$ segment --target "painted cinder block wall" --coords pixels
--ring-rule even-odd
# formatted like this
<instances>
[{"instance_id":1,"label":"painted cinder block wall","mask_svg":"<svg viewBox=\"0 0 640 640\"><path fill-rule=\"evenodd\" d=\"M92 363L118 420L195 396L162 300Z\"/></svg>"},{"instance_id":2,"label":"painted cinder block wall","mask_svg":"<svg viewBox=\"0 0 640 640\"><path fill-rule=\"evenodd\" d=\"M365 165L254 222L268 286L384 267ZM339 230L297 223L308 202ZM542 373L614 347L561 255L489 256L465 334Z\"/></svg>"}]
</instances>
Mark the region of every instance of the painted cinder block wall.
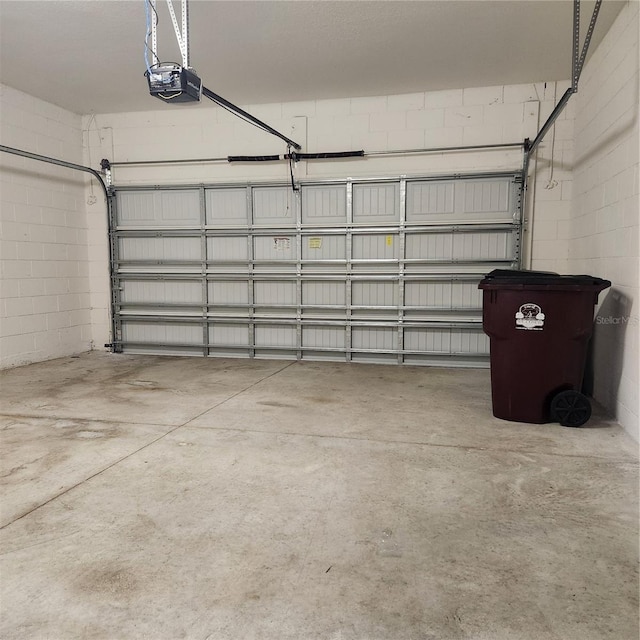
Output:
<instances>
[{"instance_id":1,"label":"painted cinder block wall","mask_svg":"<svg viewBox=\"0 0 640 640\"><path fill-rule=\"evenodd\" d=\"M87 244L87 223L85 209L85 180L79 173L0 152L0 367L14 366L81 352L91 349L91 333ZM0 86L0 143L81 164L82 160L81 116L5 86Z\"/></svg>"},{"instance_id":2,"label":"painted cinder block wall","mask_svg":"<svg viewBox=\"0 0 640 640\"><path fill-rule=\"evenodd\" d=\"M595 274L613 281L611 289L601 295L594 331L593 350L593 369L587 377L594 396L638 441L639 405L638 398L640 361L638 355L639 311L639 237L640 233L639 170L639 63L638 37L639 29L639 2L628 2L585 68L575 100L575 158L573 196L569 224L568 265L572 272Z\"/></svg>"}]
</instances>

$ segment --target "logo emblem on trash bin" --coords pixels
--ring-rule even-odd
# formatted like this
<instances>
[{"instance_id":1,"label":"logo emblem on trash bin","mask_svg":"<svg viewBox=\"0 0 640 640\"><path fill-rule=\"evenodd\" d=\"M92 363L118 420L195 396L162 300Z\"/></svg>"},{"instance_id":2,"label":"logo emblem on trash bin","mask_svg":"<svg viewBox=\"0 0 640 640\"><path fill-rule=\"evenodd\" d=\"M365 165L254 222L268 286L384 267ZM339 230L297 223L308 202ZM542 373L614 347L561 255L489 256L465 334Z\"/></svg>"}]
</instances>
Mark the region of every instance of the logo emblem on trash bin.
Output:
<instances>
[{"instance_id":1,"label":"logo emblem on trash bin","mask_svg":"<svg viewBox=\"0 0 640 640\"><path fill-rule=\"evenodd\" d=\"M544 325L545 315L537 304L527 303L521 306L515 315L516 325L516 329L533 330L542 330Z\"/></svg>"}]
</instances>

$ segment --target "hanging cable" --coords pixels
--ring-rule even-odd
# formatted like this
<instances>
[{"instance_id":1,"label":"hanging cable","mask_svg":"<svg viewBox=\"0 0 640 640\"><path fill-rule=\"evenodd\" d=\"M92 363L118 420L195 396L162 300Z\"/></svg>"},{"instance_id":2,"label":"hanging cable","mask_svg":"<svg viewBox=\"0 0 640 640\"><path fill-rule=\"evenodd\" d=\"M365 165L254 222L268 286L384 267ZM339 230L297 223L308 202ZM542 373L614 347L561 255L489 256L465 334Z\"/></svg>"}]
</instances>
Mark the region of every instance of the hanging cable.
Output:
<instances>
[{"instance_id":1,"label":"hanging cable","mask_svg":"<svg viewBox=\"0 0 640 640\"><path fill-rule=\"evenodd\" d=\"M95 120L96 116L94 112L90 118L88 122L87 127L85 131L87 135L87 148L89 164L89 167L92 167L93 163L92 164L91 144L90 137L91 127L93 123L95 130L100 138L100 133ZM94 193L93 181L90 181L89 184L90 195L87 199L87 204L90 206L97 202L97 198Z\"/></svg>"},{"instance_id":2,"label":"hanging cable","mask_svg":"<svg viewBox=\"0 0 640 640\"><path fill-rule=\"evenodd\" d=\"M547 183L545 186L545 190L551 190L558 186L558 182L553 178L554 174L554 154L555 148L556 130L556 126L554 122L552 129L551 136L550 163L549 170L549 175ZM557 95L557 88L558 84L557 81L554 84L554 104L556 103Z\"/></svg>"},{"instance_id":3,"label":"hanging cable","mask_svg":"<svg viewBox=\"0 0 640 640\"><path fill-rule=\"evenodd\" d=\"M147 71L151 75L151 65L148 58L148 53L151 52L154 57L154 64L158 64L158 57L155 51L149 45L149 39L152 34L152 17L149 8L150 6L154 14L153 18L156 27L158 24L158 16L156 8L151 4L150 0L145 0L146 29L144 55Z\"/></svg>"},{"instance_id":4,"label":"hanging cable","mask_svg":"<svg viewBox=\"0 0 640 640\"><path fill-rule=\"evenodd\" d=\"M291 145L287 145L288 157L288 161L291 181L292 191L297 191L297 186L295 185L294 174L294 161L292 155L291 149Z\"/></svg>"}]
</instances>

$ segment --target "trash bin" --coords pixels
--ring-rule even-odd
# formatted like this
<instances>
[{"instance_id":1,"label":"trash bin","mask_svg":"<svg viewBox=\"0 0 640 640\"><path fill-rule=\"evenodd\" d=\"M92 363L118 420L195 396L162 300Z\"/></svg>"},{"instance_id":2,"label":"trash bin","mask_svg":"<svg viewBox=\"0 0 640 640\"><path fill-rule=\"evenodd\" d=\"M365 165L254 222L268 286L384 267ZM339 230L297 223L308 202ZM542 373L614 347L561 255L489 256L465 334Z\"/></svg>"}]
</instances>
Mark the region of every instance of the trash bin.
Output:
<instances>
[{"instance_id":1,"label":"trash bin","mask_svg":"<svg viewBox=\"0 0 640 640\"><path fill-rule=\"evenodd\" d=\"M490 338L490 357L493 415L501 419L530 423L560 422L564 426L583 426L591 416L591 407L588 398L581 393L588 344L593 328L593 311L600 292L612 285L609 281L587 275L567 276L549 272L494 270L480 282L479 288L483 290L483 329Z\"/></svg>"}]
</instances>

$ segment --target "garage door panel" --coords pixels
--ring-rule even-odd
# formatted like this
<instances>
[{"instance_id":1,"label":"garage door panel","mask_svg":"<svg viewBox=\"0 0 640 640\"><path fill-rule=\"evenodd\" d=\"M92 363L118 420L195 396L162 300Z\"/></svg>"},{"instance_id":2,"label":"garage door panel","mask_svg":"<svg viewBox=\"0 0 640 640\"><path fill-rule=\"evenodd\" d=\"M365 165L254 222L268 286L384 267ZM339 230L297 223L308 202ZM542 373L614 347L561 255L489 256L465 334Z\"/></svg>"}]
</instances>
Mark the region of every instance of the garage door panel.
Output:
<instances>
[{"instance_id":1,"label":"garage door panel","mask_svg":"<svg viewBox=\"0 0 640 640\"><path fill-rule=\"evenodd\" d=\"M141 343L174 344L182 344L200 346L203 344L203 334L201 325L194 323L184 323L138 322L140 321L130 322L125 320L122 325L123 338L124 342Z\"/></svg>"},{"instance_id":2,"label":"garage door panel","mask_svg":"<svg viewBox=\"0 0 640 640\"><path fill-rule=\"evenodd\" d=\"M285 305L296 305L296 283L284 281L260 281L255 283L254 288L255 303L261 305L268 305L272 306Z\"/></svg>"},{"instance_id":3,"label":"garage door panel","mask_svg":"<svg viewBox=\"0 0 640 640\"><path fill-rule=\"evenodd\" d=\"M131 304L169 304L173 305L186 304L202 304L202 284L198 281L173 281L123 280L121 284L121 302Z\"/></svg>"},{"instance_id":4,"label":"garage door panel","mask_svg":"<svg viewBox=\"0 0 640 640\"><path fill-rule=\"evenodd\" d=\"M310 326L306 326L302 328L302 347L306 349L316 349L320 348L333 349L344 349L346 345L346 333L344 328L336 327Z\"/></svg>"},{"instance_id":5,"label":"garage door panel","mask_svg":"<svg viewBox=\"0 0 640 640\"><path fill-rule=\"evenodd\" d=\"M205 191L206 213L206 224L217 226L243 226L249 223L247 200L247 188L239 189L208 189Z\"/></svg>"},{"instance_id":6,"label":"garage door panel","mask_svg":"<svg viewBox=\"0 0 640 640\"><path fill-rule=\"evenodd\" d=\"M249 257L249 249L246 237L240 236L219 236L217 237L211 237L207 238L207 261L214 262L247 261Z\"/></svg>"},{"instance_id":7,"label":"garage door panel","mask_svg":"<svg viewBox=\"0 0 640 640\"><path fill-rule=\"evenodd\" d=\"M296 328L291 325L276 325L278 324L266 325L259 325L255 327L255 344L256 348L261 347L292 348L296 348Z\"/></svg>"},{"instance_id":8,"label":"garage door panel","mask_svg":"<svg viewBox=\"0 0 640 640\"><path fill-rule=\"evenodd\" d=\"M353 184L353 221L357 224L367 224L372 225L397 223L399 219L399 208L398 191L399 185L395 183L374 183L370 184Z\"/></svg>"},{"instance_id":9,"label":"garage door panel","mask_svg":"<svg viewBox=\"0 0 640 640\"><path fill-rule=\"evenodd\" d=\"M407 222L412 223L451 223L488 220L495 221L512 221L517 212L517 185L510 178L491 178L479 180L423 181L412 181L407 184Z\"/></svg>"},{"instance_id":10,"label":"garage door panel","mask_svg":"<svg viewBox=\"0 0 640 640\"><path fill-rule=\"evenodd\" d=\"M422 351L432 353L436 352L443 353L450 353L451 348L450 329L443 329L439 330L433 329L423 329L407 328L404 332L404 349L412 351Z\"/></svg>"},{"instance_id":11,"label":"garage door panel","mask_svg":"<svg viewBox=\"0 0 640 640\"><path fill-rule=\"evenodd\" d=\"M489 338L482 330L481 326L474 331L462 330L452 330L451 341L451 346L454 353L476 354L480 353L489 354Z\"/></svg>"},{"instance_id":12,"label":"garage door panel","mask_svg":"<svg viewBox=\"0 0 640 640\"><path fill-rule=\"evenodd\" d=\"M324 281L304 281L302 284L302 305L346 305L346 283L337 281L322 282Z\"/></svg>"},{"instance_id":13,"label":"garage door panel","mask_svg":"<svg viewBox=\"0 0 640 640\"><path fill-rule=\"evenodd\" d=\"M359 327L357 326L352 328L352 343L354 349L373 350L385 350L392 351L397 349L398 330L393 327Z\"/></svg>"},{"instance_id":14,"label":"garage door panel","mask_svg":"<svg viewBox=\"0 0 640 640\"><path fill-rule=\"evenodd\" d=\"M446 220L455 213L454 202L455 180L446 182L415 182L407 184L407 222L415 222L433 220Z\"/></svg>"},{"instance_id":15,"label":"garage door panel","mask_svg":"<svg viewBox=\"0 0 640 640\"><path fill-rule=\"evenodd\" d=\"M347 222L346 209L346 185L330 185L326 186L310 186L302 188L302 224L315 226L336 225L343 225Z\"/></svg>"},{"instance_id":16,"label":"garage door panel","mask_svg":"<svg viewBox=\"0 0 640 640\"><path fill-rule=\"evenodd\" d=\"M466 214L491 214L497 217L511 217L513 213L510 200L511 186L510 180L500 180L468 181L464 183L459 183L459 189L462 193L462 212Z\"/></svg>"},{"instance_id":17,"label":"garage door panel","mask_svg":"<svg viewBox=\"0 0 640 640\"><path fill-rule=\"evenodd\" d=\"M122 192L118 194L117 219L118 226L123 228L132 227L155 227L190 226L199 224L200 218L199 190L177 190L175 191L146 191Z\"/></svg>"},{"instance_id":18,"label":"garage door panel","mask_svg":"<svg viewBox=\"0 0 640 640\"><path fill-rule=\"evenodd\" d=\"M489 355L489 345L487 337L480 327L472 329L445 328L441 329L431 328L426 329L408 328L404 330L404 344L405 350L418 352L450 354L478 354Z\"/></svg>"},{"instance_id":19,"label":"garage door panel","mask_svg":"<svg viewBox=\"0 0 640 640\"><path fill-rule=\"evenodd\" d=\"M513 259L514 255L514 246L513 233L511 229L500 231L487 231L459 234L454 235L453 239L452 258L459 260L468 260L472 261L479 260Z\"/></svg>"},{"instance_id":20,"label":"garage door panel","mask_svg":"<svg viewBox=\"0 0 640 640\"><path fill-rule=\"evenodd\" d=\"M184 262L201 260L201 248L200 239L196 237L124 237L119 239L119 256L121 260L134 261L179 261Z\"/></svg>"},{"instance_id":21,"label":"garage door panel","mask_svg":"<svg viewBox=\"0 0 640 640\"><path fill-rule=\"evenodd\" d=\"M354 351L351 356L351 361L355 363L364 364L398 364L398 358L392 354L387 354L382 352L372 353L360 352Z\"/></svg>"},{"instance_id":22,"label":"garage door panel","mask_svg":"<svg viewBox=\"0 0 640 640\"><path fill-rule=\"evenodd\" d=\"M249 331L247 325L237 324L227 324L223 322L215 322L209 326L208 337L210 346L235 347L242 347L249 346Z\"/></svg>"},{"instance_id":23,"label":"garage door panel","mask_svg":"<svg viewBox=\"0 0 640 640\"><path fill-rule=\"evenodd\" d=\"M254 188L253 193L253 224L257 226L295 226L296 220L296 200L293 195L290 187L268 187L264 188Z\"/></svg>"},{"instance_id":24,"label":"garage door panel","mask_svg":"<svg viewBox=\"0 0 640 640\"><path fill-rule=\"evenodd\" d=\"M354 235L353 240L353 260L385 260L398 259L399 255L399 249L398 234L388 233L390 234L362 234Z\"/></svg>"},{"instance_id":25,"label":"garage door panel","mask_svg":"<svg viewBox=\"0 0 640 640\"><path fill-rule=\"evenodd\" d=\"M208 284L208 297L210 303L223 305L244 304L248 304L249 300L249 288L250 284L248 280L239 280L235 281L210 281Z\"/></svg>"},{"instance_id":26,"label":"garage door panel","mask_svg":"<svg viewBox=\"0 0 640 640\"><path fill-rule=\"evenodd\" d=\"M296 194L286 185L203 186L156 189L127 187L116 191L113 254L114 343L117 350L153 353L268 358L326 359L348 361L476 366L488 362L488 342L481 329L482 296L476 284L492 268L514 268L519 264L520 228L520 184L516 175L484 175L476 176L316 182L302 185Z\"/></svg>"},{"instance_id":27,"label":"garage door panel","mask_svg":"<svg viewBox=\"0 0 640 640\"><path fill-rule=\"evenodd\" d=\"M375 281L355 281L352 286L352 305L357 306L392 307L397 307L399 287L397 282Z\"/></svg>"},{"instance_id":28,"label":"garage door panel","mask_svg":"<svg viewBox=\"0 0 640 640\"><path fill-rule=\"evenodd\" d=\"M451 281L447 282L426 282L408 282L405 286L405 302L406 306L428 309L480 309L482 305L482 293L478 288L476 281L470 282Z\"/></svg>"},{"instance_id":29,"label":"garage door panel","mask_svg":"<svg viewBox=\"0 0 640 640\"><path fill-rule=\"evenodd\" d=\"M413 233L407 234L406 241L406 258L417 260L451 260L453 253L453 233L425 233Z\"/></svg>"}]
</instances>

